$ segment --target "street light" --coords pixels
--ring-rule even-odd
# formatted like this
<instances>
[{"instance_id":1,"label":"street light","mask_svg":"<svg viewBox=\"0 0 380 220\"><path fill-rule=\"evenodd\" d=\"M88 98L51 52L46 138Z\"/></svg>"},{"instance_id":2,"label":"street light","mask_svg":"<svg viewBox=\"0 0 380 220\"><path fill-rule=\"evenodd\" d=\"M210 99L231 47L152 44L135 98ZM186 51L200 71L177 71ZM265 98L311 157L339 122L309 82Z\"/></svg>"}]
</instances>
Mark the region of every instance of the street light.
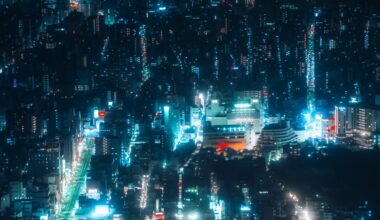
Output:
<instances>
[{"instance_id":1,"label":"street light","mask_svg":"<svg viewBox=\"0 0 380 220\"><path fill-rule=\"evenodd\" d=\"M311 215L310 217L310 212L306 209L304 209L303 212L303 219L306 220L312 220Z\"/></svg>"},{"instance_id":2,"label":"street light","mask_svg":"<svg viewBox=\"0 0 380 220\"><path fill-rule=\"evenodd\" d=\"M177 219L183 219L184 217L185 216L181 213L176 213L175 216Z\"/></svg>"},{"instance_id":3,"label":"street light","mask_svg":"<svg viewBox=\"0 0 380 220\"><path fill-rule=\"evenodd\" d=\"M199 213L197 212L193 212L188 214L188 219L191 220L195 220L199 219Z\"/></svg>"}]
</instances>

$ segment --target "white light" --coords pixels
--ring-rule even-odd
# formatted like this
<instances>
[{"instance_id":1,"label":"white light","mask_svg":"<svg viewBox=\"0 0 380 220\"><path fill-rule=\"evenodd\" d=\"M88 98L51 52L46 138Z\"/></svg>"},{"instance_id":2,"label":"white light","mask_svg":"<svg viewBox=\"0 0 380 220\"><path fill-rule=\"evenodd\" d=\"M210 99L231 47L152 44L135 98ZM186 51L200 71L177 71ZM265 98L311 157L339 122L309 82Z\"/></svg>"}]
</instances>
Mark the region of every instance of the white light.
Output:
<instances>
[{"instance_id":1,"label":"white light","mask_svg":"<svg viewBox=\"0 0 380 220\"><path fill-rule=\"evenodd\" d=\"M94 216L108 216L110 214L109 207L106 205L97 205L95 208Z\"/></svg>"},{"instance_id":2,"label":"white light","mask_svg":"<svg viewBox=\"0 0 380 220\"><path fill-rule=\"evenodd\" d=\"M84 133L86 136L89 135L90 131L90 129L86 128L85 130L84 128Z\"/></svg>"},{"instance_id":3,"label":"white light","mask_svg":"<svg viewBox=\"0 0 380 220\"><path fill-rule=\"evenodd\" d=\"M199 213L193 212L195 213L191 213L188 215L188 219L190 220L194 220L199 219Z\"/></svg>"},{"instance_id":4,"label":"white light","mask_svg":"<svg viewBox=\"0 0 380 220\"><path fill-rule=\"evenodd\" d=\"M311 116L308 112L307 114L304 114L304 116L306 120L307 123L308 121L308 124L311 120Z\"/></svg>"},{"instance_id":5,"label":"white light","mask_svg":"<svg viewBox=\"0 0 380 220\"><path fill-rule=\"evenodd\" d=\"M122 215L120 214L114 214L113 216L113 220L120 219L121 219Z\"/></svg>"},{"instance_id":6,"label":"white light","mask_svg":"<svg viewBox=\"0 0 380 220\"><path fill-rule=\"evenodd\" d=\"M94 114L93 115L96 120L99 116L99 110L94 110Z\"/></svg>"},{"instance_id":7,"label":"white light","mask_svg":"<svg viewBox=\"0 0 380 220\"><path fill-rule=\"evenodd\" d=\"M111 101L109 101L108 104L108 106L111 106L109 107L113 106L113 102Z\"/></svg>"},{"instance_id":8,"label":"white light","mask_svg":"<svg viewBox=\"0 0 380 220\"><path fill-rule=\"evenodd\" d=\"M97 193L99 191L96 189L89 189L88 192L89 194L93 193Z\"/></svg>"},{"instance_id":9,"label":"white light","mask_svg":"<svg viewBox=\"0 0 380 220\"><path fill-rule=\"evenodd\" d=\"M170 108L169 106L164 106L164 112L168 112Z\"/></svg>"},{"instance_id":10,"label":"white light","mask_svg":"<svg viewBox=\"0 0 380 220\"><path fill-rule=\"evenodd\" d=\"M248 206L241 206L240 210L243 211L251 211L251 208Z\"/></svg>"},{"instance_id":11,"label":"white light","mask_svg":"<svg viewBox=\"0 0 380 220\"><path fill-rule=\"evenodd\" d=\"M247 108L251 107L251 105L247 103L238 103L240 104L235 104L234 107L237 108Z\"/></svg>"},{"instance_id":12,"label":"white light","mask_svg":"<svg viewBox=\"0 0 380 220\"><path fill-rule=\"evenodd\" d=\"M174 215L177 217L175 218L179 219L183 219L184 217L185 216L181 213L178 213Z\"/></svg>"},{"instance_id":13,"label":"white light","mask_svg":"<svg viewBox=\"0 0 380 220\"><path fill-rule=\"evenodd\" d=\"M96 121L96 130L99 131L100 129L100 121Z\"/></svg>"},{"instance_id":14,"label":"white light","mask_svg":"<svg viewBox=\"0 0 380 220\"><path fill-rule=\"evenodd\" d=\"M87 193L87 197L90 198L97 200L101 199L100 198L100 195L97 189L88 189Z\"/></svg>"},{"instance_id":15,"label":"white light","mask_svg":"<svg viewBox=\"0 0 380 220\"><path fill-rule=\"evenodd\" d=\"M303 210L303 216L305 220L311 220L310 213L309 214L308 210Z\"/></svg>"},{"instance_id":16,"label":"white light","mask_svg":"<svg viewBox=\"0 0 380 220\"><path fill-rule=\"evenodd\" d=\"M355 103L359 103L359 99L358 101L357 97L351 97L349 102L355 104Z\"/></svg>"}]
</instances>

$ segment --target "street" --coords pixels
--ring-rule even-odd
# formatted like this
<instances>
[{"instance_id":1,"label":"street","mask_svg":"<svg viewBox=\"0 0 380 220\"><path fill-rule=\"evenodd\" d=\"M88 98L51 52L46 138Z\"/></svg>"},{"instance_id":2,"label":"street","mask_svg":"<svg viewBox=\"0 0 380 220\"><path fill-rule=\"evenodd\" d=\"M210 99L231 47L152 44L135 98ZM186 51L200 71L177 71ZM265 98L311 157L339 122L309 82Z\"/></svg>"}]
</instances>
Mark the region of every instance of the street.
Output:
<instances>
[{"instance_id":1,"label":"street","mask_svg":"<svg viewBox=\"0 0 380 220\"><path fill-rule=\"evenodd\" d=\"M89 146L93 142L88 141L85 145L82 156L79 161L79 164L73 172L73 177L72 177L68 187L67 192L64 196L63 202L61 206L62 208L59 214L59 219L73 219L72 217L74 213L76 201L77 201L84 185L86 177L86 172L90 164L92 154L92 150Z\"/></svg>"}]
</instances>

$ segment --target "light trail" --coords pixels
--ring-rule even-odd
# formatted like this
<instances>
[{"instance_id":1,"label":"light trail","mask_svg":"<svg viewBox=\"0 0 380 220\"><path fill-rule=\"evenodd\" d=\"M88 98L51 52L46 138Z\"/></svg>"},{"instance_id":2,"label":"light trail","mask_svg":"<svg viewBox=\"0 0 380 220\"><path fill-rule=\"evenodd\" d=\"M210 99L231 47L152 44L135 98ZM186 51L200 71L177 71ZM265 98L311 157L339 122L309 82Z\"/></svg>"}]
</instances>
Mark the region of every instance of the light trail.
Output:
<instances>
[{"instance_id":1,"label":"light trail","mask_svg":"<svg viewBox=\"0 0 380 220\"><path fill-rule=\"evenodd\" d=\"M184 210L183 197L183 175L184 169L185 168L181 167L178 172L178 201L177 206L178 210L176 214L176 218L179 219L184 219L183 208Z\"/></svg>"},{"instance_id":2,"label":"light trail","mask_svg":"<svg viewBox=\"0 0 380 220\"><path fill-rule=\"evenodd\" d=\"M133 148L140 133L139 130L139 124L135 124L135 125L132 129L132 134L128 147L127 151L125 151L123 152L124 156L123 164L127 166L130 166L131 162L131 155Z\"/></svg>"},{"instance_id":3,"label":"light trail","mask_svg":"<svg viewBox=\"0 0 380 220\"><path fill-rule=\"evenodd\" d=\"M248 187L244 187L243 189L242 187L242 191L244 199L245 205L249 206L253 205L252 204L251 198L249 194L249 190Z\"/></svg>"},{"instance_id":4,"label":"light trail","mask_svg":"<svg viewBox=\"0 0 380 220\"><path fill-rule=\"evenodd\" d=\"M179 170L178 175L179 175L178 180L178 202L177 206L178 210L175 216L176 216L177 219L184 219L183 208L184 208L183 199L183 176L184 170L191 162L194 156L198 154L199 153L202 146L203 134L203 129L202 120L204 113L200 116L200 117L192 121L192 126L196 126L196 134L194 138L195 142L197 143L196 148L189 158ZM179 139L178 136L177 139Z\"/></svg>"},{"instance_id":5,"label":"light trail","mask_svg":"<svg viewBox=\"0 0 380 220\"><path fill-rule=\"evenodd\" d=\"M310 220L314 219L312 218L310 210L305 207L301 206L299 203L299 198L294 193L290 192L289 191L288 195L295 208L295 214L298 218L300 220Z\"/></svg>"},{"instance_id":6,"label":"light trail","mask_svg":"<svg viewBox=\"0 0 380 220\"><path fill-rule=\"evenodd\" d=\"M181 71L181 74L184 75L184 70L183 63L181 59L182 54L180 51L179 53L175 50L173 51L176 57L178 63L179 63ZM198 77L199 79L199 76Z\"/></svg>"},{"instance_id":7,"label":"light trail","mask_svg":"<svg viewBox=\"0 0 380 220\"><path fill-rule=\"evenodd\" d=\"M183 168L181 168L179 172L178 189L178 209L181 210L182 210L184 206L183 205L182 197L183 191Z\"/></svg>"},{"instance_id":8,"label":"light trail","mask_svg":"<svg viewBox=\"0 0 380 220\"><path fill-rule=\"evenodd\" d=\"M68 188L64 198L61 206L62 206L58 216L58 219L63 219L61 220L69 219L73 219L72 216L74 214L75 210L75 205L81 193L82 189L85 184L86 178L85 180L87 170L90 164L92 153L92 151L89 146L87 146L83 151L83 156L80 158L79 163L75 170L73 171L73 175L69 184L69 188ZM89 143L86 143L86 145L89 145Z\"/></svg>"},{"instance_id":9,"label":"light trail","mask_svg":"<svg viewBox=\"0 0 380 220\"><path fill-rule=\"evenodd\" d=\"M212 210L214 214L214 219L217 220L221 220L222 218L222 212L220 204L221 202L218 197L219 186L218 186L216 178L214 173L211 173L210 176L210 182L211 186L210 191L210 210Z\"/></svg>"},{"instance_id":10,"label":"light trail","mask_svg":"<svg viewBox=\"0 0 380 220\"><path fill-rule=\"evenodd\" d=\"M147 175L142 175L141 182L140 200L140 204L139 205L140 209L145 209L147 205L148 194L148 190L149 176Z\"/></svg>"},{"instance_id":11,"label":"light trail","mask_svg":"<svg viewBox=\"0 0 380 220\"><path fill-rule=\"evenodd\" d=\"M101 53L101 60L104 61L107 59L107 50L109 42L109 37L107 37L104 41Z\"/></svg>"}]
</instances>

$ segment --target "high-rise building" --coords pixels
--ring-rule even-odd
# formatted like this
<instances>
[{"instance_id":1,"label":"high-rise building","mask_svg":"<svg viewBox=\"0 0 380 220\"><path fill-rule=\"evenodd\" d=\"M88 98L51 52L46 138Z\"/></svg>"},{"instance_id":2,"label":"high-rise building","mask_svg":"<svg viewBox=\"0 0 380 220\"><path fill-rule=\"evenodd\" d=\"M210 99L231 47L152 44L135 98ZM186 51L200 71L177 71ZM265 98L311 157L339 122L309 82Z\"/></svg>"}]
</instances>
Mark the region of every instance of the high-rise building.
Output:
<instances>
[{"instance_id":1,"label":"high-rise building","mask_svg":"<svg viewBox=\"0 0 380 220\"><path fill-rule=\"evenodd\" d=\"M212 6L218 6L221 2L221 0L210 0L211 7Z\"/></svg>"},{"instance_id":2,"label":"high-rise building","mask_svg":"<svg viewBox=\"0 0 380 220\"><path fill-rule=\"evenodd\" d=\"M30 155L28 163L29 167L29 173L33 176L42 176L48 174L54 173L58 174L62 171L60 171L61 166L61 153L59 141L55 140L48 140L45 144L45 145L37 149Z\"/></svg>"},{"instance_id":3,"label":"high-rise building","mask_svg":"<svg viewBox=\"0 0 380 220\"><path fill-rule=\"evenodd\" d=\"M255 5L255 1L257 0L244 0L245 6L248 7L254 7Z\"/></svg>"},{"instance_id":4,"label":"high-rise building","mask_svg":"<svg viewBox=\"0 0 380 220\"><path fill-rule=\"evenodd\" d=\"M5 108L0 108L0 131L2 131L6 129L6 122L7 124L6 117L6 112Z\"/></svg>"},{"instance_id":5,"label":"high-rise building","mask_svg":"<svg viewBox=\"0 0 380 220\"><path fill-rule=\"evenodd\" d=\"M367 148L373 146L373 139L374 135L380 131L380 110L377 106L373 106L355 105L357 106L337 107L335 109L335 121L336 137L341 138L350 137L354 139L357 144L361 147Z\"/></svg>"},{"instance_id":6,"label":"high-rise building","mask_svg":"<svg viewBox=\"0 0 380 220\"><path fill-rule=\"evenodd\" d=\"M335 120L336 136L339 137L344 137L346 136L346 132L347 124L346 126L347 118L346 107L335 107Z\"/></svg>"},{"instance_id":7,"label":"high-rise building","mask_svg":"<svg viewBox=\"0 0 380 220\"><path fill-rule=\"evenodd\" d=\"M50 93L51 88L50 86L50 82L49 75L47 74L43 74L42 79L43 83L42 81L43 92L46 94Z\"/></svg>"},{"instance_id":8,"label":"high-rise building","mask_svg":"<svg viewBox=\"0 0 380 220\"><path fill-rule=\"evenodd\" d=\"M253 130L251 126L239 125L226 125L222 126L206 126L203 131L204 133L203 146L206 148L214 148L218 151L221 151L227 148L233 149L236 151L241 151L247 149L252 149L256 144L255 132Z\"/></svg>"},{"instance_id":9,"label":"high-rise building","mask_svg":"<svg viewBox=\"0 0 380 220\"><path fill-rule=\"evenodd\" d=\"M91 2L93 1L87 0L81 0L79 3L79 11L83 13L85 17L87 17L91 16L94 12L93 9L94 11L94 6Z\"/></svg>"},{"instance_id":10,"label":"high-rise building","mask_svg":"<svg viewBox=\"0 0 380 220\"><path fill-rule=\"evenodd\" d=\"M147 45L146 26L141 24L139 32L140 38L140 43L142 66L142 76L144 81L149 79L150 77L149 63L148 62Z\"/></svg>"},{"instance_id":11,"label":"high-rise building","mask_svg":"<svg viewBox=\"0 0 380 220\"><path fill-rule=\"evenodd\" d=\"M11 201L17 200L18 199L25 198L26 196L26 190L24 186L22 181L11 181L9 184Z\"/></svg>"},{"instance_id":12,"label":"high-rise building","mask_svg":"<svg viewBox=\"0 0 380 220\"><path fill-rule=\"evenodd\" d=\"M307 42L306 59L307 71L306 75L307 95L307 109L309 114L312 115L315 113L315 64L314 43L315 28L313 24L309 29L308 34Z\"/></svg>"},{"instance_id":13,"label":"high-rise building","mask_svg":"<svg viewBox=\"0 0 380 220\"><path fill-rule=\"evenodd\" d=\"M15 133L13 134L19 135L23 138L26 138L31 135L36 135L38 131L39 121L37 116L34 112L34 110L27 108L20 108L22 109L11 110L13 111L8 111L6 117L6 122L7 130L8 130Z\"/></svg>"}]
</instances>

